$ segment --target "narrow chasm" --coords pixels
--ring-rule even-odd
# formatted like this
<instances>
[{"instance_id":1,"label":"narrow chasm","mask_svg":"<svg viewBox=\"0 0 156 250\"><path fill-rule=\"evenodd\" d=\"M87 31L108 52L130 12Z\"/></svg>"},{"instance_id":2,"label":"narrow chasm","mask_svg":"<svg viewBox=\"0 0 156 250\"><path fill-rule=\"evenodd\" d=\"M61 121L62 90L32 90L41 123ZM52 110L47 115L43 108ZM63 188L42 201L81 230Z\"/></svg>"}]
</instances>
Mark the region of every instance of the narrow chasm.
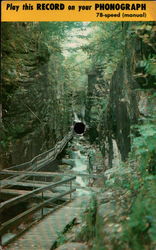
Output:
<instances>
[{"instance_id":1,"label":"narrow chasm","mask_svg":"<svg viewBox=\"0 0 156 250\"><path fill-rule=\"evenodd\" d=\"M156 44L156 26L154 22L22 22L11 23L2 23L2 77L0 111L0 222L0 249L31 249L110 250L152 250L156 249L156 201L155 197L156 183Z\"/></svg>"}]
</instances>

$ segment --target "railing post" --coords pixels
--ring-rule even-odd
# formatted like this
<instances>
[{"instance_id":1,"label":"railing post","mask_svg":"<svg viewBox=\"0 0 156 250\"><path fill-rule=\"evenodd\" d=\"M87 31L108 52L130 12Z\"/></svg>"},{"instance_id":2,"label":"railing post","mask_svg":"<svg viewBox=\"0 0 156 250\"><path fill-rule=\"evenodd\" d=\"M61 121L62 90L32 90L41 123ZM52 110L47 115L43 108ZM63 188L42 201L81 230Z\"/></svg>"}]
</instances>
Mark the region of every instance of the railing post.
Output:
<instances>
[{"instance_id":1,"label":"railing post","mask_svg":"<svg viewBox=\"0 0 156 250\"><path fill-rule=\"evenodd\" d=\"M44 207L42 207L41 213L41 217L43 217L44 213ZM42 191L42 203L44 200L44 196Z\"/></svg>"},{"instance_id":2,"label":"railing post","mask_svg":"<svg viewBox=\"0 0 156 250\"><path fill-rule=\"evenodd\" d=\"M72 179L70 182L70 192L72 189ZM70 193L70 202L72 199L72 193Z\"/></svg>"},{"instance_id":3,"label":"railing post","mask_svg":"<svg viewBox=\"0 0 156 250\"><path fill-rule=\"evenodd\" d=\"M0 235L0 247L2 246L2 236ZM1 249L1 248L0 249Z\"/></svg>"}]
</instances>

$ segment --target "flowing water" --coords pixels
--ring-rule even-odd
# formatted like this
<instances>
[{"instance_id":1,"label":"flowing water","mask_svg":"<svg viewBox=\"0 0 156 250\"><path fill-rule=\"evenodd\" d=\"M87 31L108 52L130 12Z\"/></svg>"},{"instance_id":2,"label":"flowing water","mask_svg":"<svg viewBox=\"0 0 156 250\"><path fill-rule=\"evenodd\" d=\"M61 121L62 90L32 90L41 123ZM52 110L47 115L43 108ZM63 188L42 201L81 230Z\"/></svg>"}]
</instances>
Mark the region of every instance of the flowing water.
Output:
<instances>
[{"instance_id":1,"label":"flowing water","mask_svg":"<svg viewBox=\"0 0 156 250\"><path fill-rule=\"evenodd\" d=\"M79 137L80 141L76 140L73 142L74 146L74 151L72 151L72 159L74 162L74 166L72 169L72 174L73 172L76 176L76 185L80 187L78 188L77 189L77 193L79 196L88 193L89 195L90 191L88 186L89 182L89 178L85 176L80 176L77 174L88 174L88 165L87 146L83 143L81 143L81 138L83 141L83 136L81 136Z\"/></svg>"}]
</instances>

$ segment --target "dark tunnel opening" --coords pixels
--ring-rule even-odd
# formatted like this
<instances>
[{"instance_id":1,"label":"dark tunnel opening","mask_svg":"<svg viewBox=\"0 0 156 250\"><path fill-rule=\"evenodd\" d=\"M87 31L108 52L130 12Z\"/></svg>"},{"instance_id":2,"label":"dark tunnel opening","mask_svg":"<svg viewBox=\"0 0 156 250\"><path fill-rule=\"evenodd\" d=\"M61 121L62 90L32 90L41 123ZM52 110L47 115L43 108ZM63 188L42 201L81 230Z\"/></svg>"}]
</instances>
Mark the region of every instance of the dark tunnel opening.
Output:
<instances>
[{"instance_id":1,"label":"dark tunnel opening","mask_svg":"<svg viewBox=\"0 0 156 250\"><path fill-rule=\"evenodd\" d=\"M75 133L79 134L83 134L85 131L85 124L82 122L76 122L74 126L74 129Z\"/></svg>"}]
</instances>

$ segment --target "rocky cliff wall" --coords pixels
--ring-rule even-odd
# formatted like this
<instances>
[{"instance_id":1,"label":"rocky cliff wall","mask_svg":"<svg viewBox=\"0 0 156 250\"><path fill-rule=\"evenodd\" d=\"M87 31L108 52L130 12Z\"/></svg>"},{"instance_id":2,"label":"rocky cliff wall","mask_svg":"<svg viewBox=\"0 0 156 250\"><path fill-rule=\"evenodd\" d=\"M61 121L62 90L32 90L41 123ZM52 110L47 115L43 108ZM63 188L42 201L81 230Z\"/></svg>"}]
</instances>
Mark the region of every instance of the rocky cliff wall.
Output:
<instances>
[{"instance_id":1,"label":"rocky cliff wall","mask_svg":"<svg viewBox=\"0 0 156 250\"><path fill-rule=\"evenodd\" d=\"M140 119L147 115L147 106L150 105L148 99L155 89L155 84L154 84L156 77L153 68L155 63L149 60L150 54L152 59L155 51L155 44L153 38L155 34L155 27L153 23L142 26L132 26L128 29L130 31L125 40L125 45L123 58L118 65L115 72L112 77L110 84L110 89L109 93L106 97L108 100L108 104L101 117L99 129L99 140L103 153L108 160L110 168L114 157L113 139L116 141L121 158L125 162L131 149L131 133L138 133L131 128L135 124L140 123ZM146 64L147 66L148 60L152 70L147 70Z\"/></svg>"},{"instance_id":2,"label":"rocky cliff wall","mask_svg":"<svg viewBox=\"0 0 156 250\"><path fill-rule=\"evenodd\" d=\"M70 97L68 97L66 91L62 91L64 82L60 77L62 74L61 64L63 60L59 43L59 38L57 44L52 37L50 47L43 38L45 34L41 31L38 23L3 23L2 28L2 114L0 140L1 138L0 148L1 168L21 163L29 160L38 154L50 148L68 132L70 127L71 116L69 112L68 105L70 101Z\"/></svg>"}]
</instances>

